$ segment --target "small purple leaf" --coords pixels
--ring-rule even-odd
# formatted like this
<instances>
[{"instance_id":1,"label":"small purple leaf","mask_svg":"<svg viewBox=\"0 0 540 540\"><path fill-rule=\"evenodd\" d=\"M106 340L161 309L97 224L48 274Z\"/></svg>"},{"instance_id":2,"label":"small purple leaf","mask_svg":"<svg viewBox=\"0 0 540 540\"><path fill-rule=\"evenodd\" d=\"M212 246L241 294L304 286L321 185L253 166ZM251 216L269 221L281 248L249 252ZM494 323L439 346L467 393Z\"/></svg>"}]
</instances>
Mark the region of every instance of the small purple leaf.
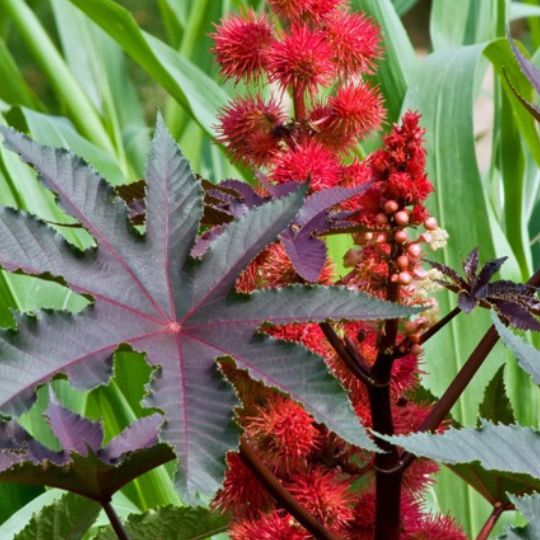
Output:
<instances>
[{"instance_id":1,"label":"small purple leaf","mask_svg":"<svg viewBox=\"0 0 540 540\"><path fill-rule=\"evenodd\" d=\"M476 274L478 268L479 258L479 247L475 247L468 256L463 265L464 270L468 279L472 279Z\"/></svg>"},{"instance_id":2,"label":"small purple leaf","mask_svg":"<svg viewBox=\"0 0 540 540\"><path fill-rule=\"evenodd\" d=\"M497 273L508 258L509 257L502 257L486 263L479 273L475 281L473 281L472 292L475 293L479 289L487 284L496 273Z\"/></svg>"},{"instance_id":3,"label":"small purple leaf","mask_svg":"<svg viewBox=\"0 0 540 540\"><path fill-rule=\"evenodd\" d=\"M472 311L476 305L476 301L474 297L472 297L467 293L460 293L458 296L458 304L460 308L464 313L468 313Z\"/></svg>"},{"instance_id":4,"label":"small purple leaf","mask_svg":"<svg viewBox=\"0 0 540 540\"><path fill-rule=\"evenodd\" d=\"M58 421L63 425L61 430L70 432L69 437L61 437L69 445L60 452L53 452L44 447L13 421L0 424L0 434L4 448L0 450L0 481L14 482L55 487L73 492L95 500L109 500L112 495L127 483L155 467L166 463L175 457L171 448L164 444L157 444L157 432L163 419L158 415L144 418L126 430L112 441L106 449L98 449L97 453L82 442L78 445L73 445L72 434L80 431L88 442L88 425L81 430L81 421L89 421L65 410L56 403L49 412L49 416L62 416ZM79 454L74 446L79 446L84 452Z\"/></svg>"},{"instance_id":5,"label":"small purple leaf","mask_svg":"<svg viewBox=\"0 0 540 540\"><path fill-rule=\"evenodd\" d=\"M59 404L52 390L50 390L49 397L50 395L49 405L47 411L47 417L50 425L62 448L69 453L74 452L85 456L90 448L94 452L101 446L103 439L103 431L100 423L91 421L81 416L70 411Z\"/></svg>"},{"instance_id":6,"label":"small purple leaf","mask_svg":"<svg viewBox=\"0 0 540 540\"><path fill-rule=\"evenodd\" d=\"M438 262L429 260L426 259L426 263L430 265L435 269L442 273L445 276L449 278L458 286L465 288L466 283L465 282L458 273L448 266ZM439 280L441 284L446 285L445 282Z\"/></svg>"},{"instance_id":7,"label":"small purple leaf","mask_svg":"<svg viewBox=\"0 0 540 540\"><path fill-rule=\"evenodd\" d=\"M529 312L526 308L517 303L509 301L495 301L494 304L495 308L500 316L512 326L521 330L529 330L540 331L540 324Z\"/></svg>"},{"instance_id":8,"label":"small purple leaf","mask_svg":"<svg viewBox=\"0 0 540 540\"><path fill-rule=\"evenodd\" d=\"M317 282L323 270L327 257L327 249L324 241L309 235L303 235L298 238L284 235L281 239L286 252L296 272L305 280L309 282Z\"/></svg>"},{"instance_id":9,"label":"small purple leaf","mask_svg":"<svg viewBox=\"0 0 540 540\"><path fill-rule=\"evenodd\" d=\"M108 462L113 462L119 459L123 454L137 450L150 448L158 443L160 428L164 420L162 415L154 414L153 415L145 417L136 421L127 428L119 435L113 438L105 448L100 452L99 456Z\"/></svg>"},{"instance_id":10,"label":"small purple leaf","mask_svg":"<svg viewBox=\"0 0 540 540\"><path fill-rule=\"evenodd\" d=\"M232 189L239 193L242 198L242 202L249 208L253 208L259 206L265 202L265 199L258 194L250 185L245 182L237 180L227 180L220 183L219 185L228 188Z\"/></svg>"},{"instance_id":11,"label":"small purple leaf","mask_svg":"<svg viewBox=\"0 0 540 540\"><path fill-rule=\"evenodd\" d=\"M294 223L281 237L285 250L297 273L305 280L311 282L318 281L325 264L327 256L326 244L321 240L314 237L314 233L325 229L328 210L340 203L366 190L368 184L353 188L347 188L337 187L312 194L307 199L304 205L296 217Z\"/></svg>"},{"instance_id":12,"label":"small purple leaf","mask_svg":"<svg viewBox=\"0 0 540 540\"><path fill-rule=\"evenodd\" d=\"M201 258L213 242L225 231L225 227L221 225L218 225L202 234L196 241L191 251L191 256L195 258Z\"/></svg>"}]
</instances>

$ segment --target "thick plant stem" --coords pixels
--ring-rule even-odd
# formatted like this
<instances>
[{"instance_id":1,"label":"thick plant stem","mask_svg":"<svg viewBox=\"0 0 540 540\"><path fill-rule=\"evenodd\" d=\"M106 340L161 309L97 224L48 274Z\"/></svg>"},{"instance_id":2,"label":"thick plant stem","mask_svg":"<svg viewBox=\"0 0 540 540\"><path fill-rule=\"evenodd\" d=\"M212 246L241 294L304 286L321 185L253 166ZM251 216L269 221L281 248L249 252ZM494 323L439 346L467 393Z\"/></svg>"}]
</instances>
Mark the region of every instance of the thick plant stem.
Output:
<instances>
[{"instance_id":1,"label":"thick plant stem","mask_svg":"<svg viewBox=\"0 0 540 540\"><path fill-rule=\"evenodd\" d=\"M303 121L306 117L306 112L305 95L304 88L294 88L293 93L293 98L295 117L296 121Z\"/></svg>"},{"instance_id":2,"label":"thick plant stem","mask_svg":"<svg viewBox=\"0 0 540 540\"><path fill-rule=\"evenodd\" d=\"M104 502L100 502L110 522L113 529L119 540L130 540L130 539L121 522L119 518L111 504L110 500Z\"/></svg>"},{"instance_id":3,"label":"thick plant stem","mask_svg":"<svg viewBox=\"0 0 540 540\"><path fill-rule=\"evenodd\" d=\"M492 512L485 523L476 540L489 540L491 534L497 522L503 513L507 509L502 503L497 503L494 507Z\"/></svg>"},{"instance_id":4,"label":"thick plant stem","mask_svg":"<svg viewBox=\"0 0 540 540\"><path fill-rule=\"evenodd\" d=\"M399 469L399 454L397 449L394 445L380 439L375 440L384 452L375 455L376 482L376 502L374 540L399 540L401 527L401 485L402 475ZM395 319L386 321L378 346L379 350L378 357L370 373L374 381L374 385L369 387L368 391L373 429L376 432L387 435L394 435L394 429L391 402L391 391L390 387L392 366L395 359L394 352L398 330L399 321ZM399 284L389 282L387 294L388 300L395 302L399 297Z\"/></svg>"},{"instance_id":5,"label":"thick plant stem","mask_svg":"<svg viewBox=\"0 0 540 540\"><path fill-rule=\"evenodd\" d=\"M436 323L432 326L420 336L420 344L423 344L440 330L462 311L460 308L456 307Z\"/></svg>"},{"instance_id":6,"label":"thick plant stem","mask_svg":"<svg viewBox=\"0 0 540 540\"><path fill-rule=\"evenodd\" d=\"M399 469L399 455L396 447L390 443L377 439L378 444L384 452L375 455L376 482L376 512L374 540L396 540L400 539L401 519L400 515L401 505L401 473ZM391 408L390 385L377 387L369 387L368 391L373 423L373 428L376 432L390 435L394 433L394 429Z\"/></svg>"},{"instance_id":7,"label":"thick plant stem","mask_svg":"<svg viewBox=\"0 0 540 540\"><path fill-rule=\"evenodd\" d=\"M279 480L262 462L253 451L245 442L240 443L240 455L243 461L255 476L281 507L289 513L318 540L337 540L339 539L330 532L311 514L301 506L298 502L282 485Z\"/></svg>"}]
</instances>

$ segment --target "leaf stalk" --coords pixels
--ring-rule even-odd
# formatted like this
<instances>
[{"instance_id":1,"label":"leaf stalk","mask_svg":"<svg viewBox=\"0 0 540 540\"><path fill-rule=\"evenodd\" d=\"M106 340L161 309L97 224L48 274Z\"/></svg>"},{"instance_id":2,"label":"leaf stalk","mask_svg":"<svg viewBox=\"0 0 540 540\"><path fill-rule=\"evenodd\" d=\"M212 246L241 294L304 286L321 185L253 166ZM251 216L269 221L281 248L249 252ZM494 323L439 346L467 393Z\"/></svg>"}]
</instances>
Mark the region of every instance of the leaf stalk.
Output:
<instances>
[{"instance_id":1,"label":"leaf stalk","mask_svg":"<svg viewBox=\"0 0 540 540\"><path fill-rule=\"evenodd\" d=\"M240 455L243 461L254 475L282 508L288 512L307 530L318 540L337 540L339 539L326 529L313 515L303 508L288 490L281 484L279 480L263 463L248 444L241 442L240 447Z\"/></svg>"},{"instance_id":2,"label":"leaf stalk","mask_svg":"<svg viewBox=\"0 0 540 540\"><path fill-rule=\"evenodd\" d=\"M112 505L110 499L106 501L100 501L103 508L110 522L113 529L119 540L130 540L129 536L124 528L122 523Z\"/></svg>"}]
</instances>

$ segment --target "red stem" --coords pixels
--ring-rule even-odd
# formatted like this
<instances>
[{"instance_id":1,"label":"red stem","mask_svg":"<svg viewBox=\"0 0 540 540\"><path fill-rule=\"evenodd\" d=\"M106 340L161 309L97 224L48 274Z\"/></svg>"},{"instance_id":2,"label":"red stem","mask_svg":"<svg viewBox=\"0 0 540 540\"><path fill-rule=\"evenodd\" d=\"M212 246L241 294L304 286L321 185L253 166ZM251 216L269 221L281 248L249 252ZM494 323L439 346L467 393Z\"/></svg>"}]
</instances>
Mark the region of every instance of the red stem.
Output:
<instances>
[{"instance_id":1,"label":"red stem","mask_svg":"<svg viewBox=\"0 0 540 540\"><path fill-rule=\"evenodd\" d=\"M293 98L295 117L296 120L299 121L305 120L307 114L306 111L305 96L305 92L303 87L293 88Z\"/></svg>"},{"instance_id":2,"label":"red stem","mask_svg":"<svg viewBox=\"0 0 540 540\"><path fill-rule=\"evenodd\" d=\"M376 500L374 540L399 540L401 528L401 492L402 474L399 468L399 453L395 445L376 438L378 444L384 452L375 455L376 484ZM394 350L398 331L399 319L386 320L378 345L378 357L370 373L375 383L368 390L373 430L381 434L390 435L394 434L391 393L390 386L392 365L395 358ZM387 299L395 303L399 297L399 284L389 282L387 290Z\"/></svg>"},{"instance_id":3,"label":"red stem","mask_svg":"<svg viewBox=\"0 0 540 540\"><path fill-rule=\"evenodd\" d=\"M294 497L283 486L278 479L263 463L253 451L246 443L241 442L240 447L240 456L248 468L282 508L288 512L318 540L338 540L338 538L328 531L315 517L302 507Z\"/></svg>"},{"instance_id":4,"label":"red stem","mask_svg":"<svg viewBox=\"0 0 540 540\"><path fill-rule=\"evenodd\" d=\"M500 503L496 503L493 508L492 512L485 523L476 540L488 540L498 520L501 516L507 509L504 505Z\"/></svg>"},{"instance_id":5,"label":"red stem","mask_svg":"<svg viewBox=\"0 0 540 540\"><path fill-rule=\"evenodd\" d=\"M111 504L111 500L104 502L100 502L110 522L113 529L119 540L130 540L130 539L119 518Z\"/></svg>"},{"instance_id":6,"label":"red stem","mask_svg":"<svg viewBox=\"0 0 540 540\"><path fill-rule=\"evenodd\" d=\"M420 344L423 344L440 330L462 311L460 308L456 307L445 316L423 333L420 337Z\"/></svg>"}]
</instances>

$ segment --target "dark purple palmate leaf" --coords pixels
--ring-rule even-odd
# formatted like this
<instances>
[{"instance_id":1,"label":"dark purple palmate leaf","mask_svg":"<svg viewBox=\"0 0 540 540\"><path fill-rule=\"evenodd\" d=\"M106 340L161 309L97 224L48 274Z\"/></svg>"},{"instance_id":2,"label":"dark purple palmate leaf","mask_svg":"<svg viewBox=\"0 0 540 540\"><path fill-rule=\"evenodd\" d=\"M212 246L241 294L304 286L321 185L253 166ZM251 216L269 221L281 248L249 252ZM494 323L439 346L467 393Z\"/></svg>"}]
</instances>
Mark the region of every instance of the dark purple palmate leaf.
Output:
<instances>
[{"instance_id":1,"label":"dark purple palmate leaf","mask_svg":"<svg viewBox=\"0 0 540 540\"><path fill-rule=\"evenodd\" d=\"M525 284L519 284L506 280L490 281L507 259L507 256L487 262L478 272L479 255L477 247L468 256L462 265L466 276L461 276L453 269L443 264L431 261L427 261L431 266L440 271L447 280L437 280L440 284L458 294L458 305L463 312L468 313L478 306L493 308L506 323L522 330L533 330L540 331L540 324L534 316L540 314L540 303L536 297L537 289Z\"/></svg>"},{"instance_id":2,"label":"dark purple palmate leaf","mask_svg":"<svg viewBox=\"0 0 540 540\"><path fill-rule=\"evenodd\" d=\"M159 431L164 418L158 413L138 420L103 447L103 430L100 423L91 421L62 407L52 393L46 416L61 447L61 451L53 451L43 446L13 420L0 424L2 443L0 447L0 481L12 481L61 488L100 501L108 501L112 495L127 483L148 471L175 458L174 452L170 446L159 442Z\"/></svg>"},{"instance_id":3,"label":"dark purple palmate leaf","mask_svg":"<svg viewBox=\"0 0 540 540\"><path fill-rule=\"evenodd\" d=\"M21 211L0 209L0 266L8 270L18 270L28 274L60 276L70 288L93 299L93 304L79 314L45 312L17 319L18 330L0 333L0 412L19 415L33 401L36 388L61 371L75 386L89 389L105 382L110 375L112 353L124 342L144 353L149 364L156 367L146 403L166 413L161 437L173 446L178 457L178 486L186 497L198 490L211 494L220 484L224 467L224 454L238 443L238 434L230 422L237 401L231 386L222 378L215 358L229 356L253 378L283 391L299 402L317 419L348 441L374 451L376 447L356 417L344 391L329 374L324 361L299 347L256 334L261 323L280 324L295 322L399 318L417 311L338 287L294 287L256 292L250 296L233 293L237 276L261 250L289 225L303 203L303 193L297 192L255 208L227 227L200 261L190 257L203 211L203 191L160 118L151 146L146 175L146 230L144 236L132 228L124 203L113 196L113 190L84 161L68 152L45 147L10 129L1 128L7 145L37 170L43 183L56 194L59 202L95 238L97 247L81 253L45 224Z\"/></svg>"}]
</instances>

